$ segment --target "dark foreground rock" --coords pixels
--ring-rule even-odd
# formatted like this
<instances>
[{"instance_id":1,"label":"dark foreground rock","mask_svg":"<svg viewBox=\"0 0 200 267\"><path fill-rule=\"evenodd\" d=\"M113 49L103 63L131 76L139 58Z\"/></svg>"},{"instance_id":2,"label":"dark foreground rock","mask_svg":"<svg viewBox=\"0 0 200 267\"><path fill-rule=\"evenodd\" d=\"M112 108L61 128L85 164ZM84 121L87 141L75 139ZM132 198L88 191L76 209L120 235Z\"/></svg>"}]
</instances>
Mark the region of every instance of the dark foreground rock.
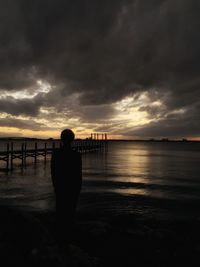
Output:
<instances>
[{"instance_id":1,"label":"dark foreground rock","mask_svg":"<svg viewBox=\"0 0 200 267\"><path fill-rule=\"evenodd\" d=\"M82 249L76 245L71 244L61 249L55 241L54 214L34 214L29 212L25 212L5 207L1 207L0 210L1 214L0 229L0 264L5 267L18 266L29 266L31 267L50 266L58 267L63 266L99 266L98 259L93 256L91 256Z\"/></svg>"},{"instance_id":2,"label":"dark foreground rock","mask_svg":"<svg viewBox=\"0 0 200 267\"><path fill-rule=\"evenodd\" d=\"M141 220L133 216L123 216L97 217L90 214L78 214L76 220L72 233L72 238L69 245L61 249L59 247L55 240L55 215L53 212L43 213L24 212L14 209L1 207L0 234L0 260L1 266L28 266L32 267L39 266L52 266L56 267L65 266L165 266L200 266L200 261L199 257L200 249L200 223L198 220L194 221L171 221Z\"/></svg>"}]
</instances>

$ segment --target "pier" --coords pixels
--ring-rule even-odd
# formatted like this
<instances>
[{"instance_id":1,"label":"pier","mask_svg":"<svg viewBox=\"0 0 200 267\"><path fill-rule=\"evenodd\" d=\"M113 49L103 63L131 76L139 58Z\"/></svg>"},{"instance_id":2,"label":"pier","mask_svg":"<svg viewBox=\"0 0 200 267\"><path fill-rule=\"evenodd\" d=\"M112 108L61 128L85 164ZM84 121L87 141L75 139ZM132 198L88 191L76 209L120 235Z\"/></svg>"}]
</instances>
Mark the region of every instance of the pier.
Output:
<instances>
[{"instance_id":1,"label":"pier","mask_svg":"<svg viewBox=\"0 0 200 267\"><path fill-rule=\"evenodd\" d=\"M61 142L59 141L44 142L38 141L33 143L31 148L27 147L30 145L29 141L20 141L10 142L6 144L6 151L0 151L0 163L1 161L5 162L5 166L3 169L7 171L14 169L14 163L16 160L20 161L21 168L26 167L27 159L32 157L34 165L35 163L36 165L38 157L43 158L45 163L47 159L47 156L52 154L53 151L61 146ZM98 134L94 133L96 134L91 134L90 138L83 140L77 140L73 141L72 146L73 149L81 153L86 153L94 151L102 151L107 148L107 134Z\"/></svg>"}]
</instances>

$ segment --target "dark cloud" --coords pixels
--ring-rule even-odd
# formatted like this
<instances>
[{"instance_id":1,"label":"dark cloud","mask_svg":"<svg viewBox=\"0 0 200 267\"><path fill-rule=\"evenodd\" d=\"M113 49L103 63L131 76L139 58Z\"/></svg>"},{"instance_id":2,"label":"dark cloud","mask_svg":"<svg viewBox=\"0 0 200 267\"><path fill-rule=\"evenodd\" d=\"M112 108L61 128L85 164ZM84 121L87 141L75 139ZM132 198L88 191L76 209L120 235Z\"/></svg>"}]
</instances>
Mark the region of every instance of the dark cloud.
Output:
<instances>
[{"instance_id":1,"label":"dark cloud","mask_svg":"<svg viewBox=\"0 0 200 267\"><path fill-rule=\"evenodd\" d=\"M200 129L199 121L200 119L199 108L200 110L200 105L196 106L194 106L182 113L176 113L167 115L166 117L153 122L149 123L134 130L129 129L122 133L130 137L130 136L147 138L151 138L155 137L159 138L163 138L167 137L172 138L180 138L191 137L196 138L194 137L199 137Z\"/></svg>"},{"instance_id":2,"label":"dark cloud","mask_svg":"<svg viewBox=\"0 0 200 267\"><path fill-rule=\"evenodd\" d=\"M76 0L8 0L0 2L0 88L6 90L18 90L35 86L37 79L47 80L53 87L54 93L47 94L46 99L42 96L32 100L16 100L11 98L4 100L0 100L0 110L12 114L26 114L36 116L40 106L53 106L62 112L71 94L78 93L80 98L79 107L92 105L91 110L87 109L83 115L84 120L96 119L112 114L113 110L105 107L105 112L97 110L93 112L94 105L101 105L112 103L128 95L149 90L152 98L162 100L165 109L160 111L158 107L143 106L140 110L145 110L152 116L163 117L159 122L151 125L155 129L156 127L166 129L173 129L173 125L177 125L177 121L166 117L170 112L182 108L186 109L185 117L191 106L195 107L194 115L199 113L200 93L199 65L200 55L200 36L197 31L200 27L199 12L200 3L196 0L189 1L185 0L112 0L108 1ZM180 128L186 129L190 126L185 119L179 120ZM196 117L188 117L193 125ZM195 127L190 128L196 133ZM70 110L70 104L66 109ZM179 130L174 128L173 132ZM71 109L75 112L75 108Z\"/></svg>"},{"instance_id":3,"label":"dark cloud","mask_svg":"<svg viewBox=\"0 0 200 267\"><path fill-rule=\"evenodd\" d=\"M17 99L11 96L3 97L5 98L0 99L0 112L7 113L9 114L18 116L18 115L37 116L39 111L40 106L41 106L44 101L44 99L43 101L44 96L43 94L39 94L35 97L31 98Z\"/></svg>"},{"instance_id":4,"label":"dark cloud","mask_svg":"<svg viewBox=\"0 0 200 267\"><path fill-rule=\"evenodd\" d=\"M81 111L80 109L78 113L77 111L77 116L81 117L81 120L84 121L90 122L103 123L107 120L111 119L115 114L115 111L111 105L103 105L93 106L89 105L91 106L86 106L81 108Z\"/></svg>"},{"instance_id":5,"label":"dark cloud","mask_svg":"<svg viewBox=\"0 0 200 267\"><path fill-rule=\"evenodd\" d=\"M33 121L32 121L25 119L19 119L8 117L4 118L0 118L0 127L12 127L21 129L36 130L36 131L39 130L46 129L46 125Z\"/></svg>"},{"instance_id":6,"label":"dark cloud","mask_svg":"<svg viewBox=\"0 0 200 267\"><path fill-rule=\"evenodd\" d=\"M179 121L177 118L173 120L167 120L165 119L158 122L155 122L140 128L133 131L128 131L123 135L130 137L130 136L140 138L170 138L174 139L179 138L185 138L189 137L192 138L199 137L200 128L197 121L191 120L192 121L187 121L183 119Z\"/></svg>"}]
</instances>

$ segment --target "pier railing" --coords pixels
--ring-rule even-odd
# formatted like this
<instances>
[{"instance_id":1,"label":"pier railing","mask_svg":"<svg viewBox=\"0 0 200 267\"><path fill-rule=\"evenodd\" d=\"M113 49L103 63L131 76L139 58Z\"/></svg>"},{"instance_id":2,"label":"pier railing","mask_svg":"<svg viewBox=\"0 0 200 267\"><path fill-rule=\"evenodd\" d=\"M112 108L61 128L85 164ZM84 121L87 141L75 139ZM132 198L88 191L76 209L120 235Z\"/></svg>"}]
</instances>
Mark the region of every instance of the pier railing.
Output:
<instances>
[{"instance_id":1,"label":"pier railing","mask_svg":"<svg viewBox=\"0 0 200 267\"><path fill-rule=\"evenodd\" d=\"M29 143L27 142L22 142L19 147L19 144L17 144L17 149L14 142L11 142L6 144L6 150L4 151L0 151L0 161L6 162L5 163L5 170L12 170L14 165L14 161L16 160L20 161L20 164L22 168L26 166L26 162L28 158L32 158L34 163L36 164L38 157L43 157L43 158L46 163L47 157L47 156L52 154L53 151L57 148L61 146L61 142L52 142L51 145L49 143L45 142L43 144L35 142L34 145L33 144L31 148L28 148ZM72 148L77 151L81 153L85 153L95 151L102 150L106 148L107 146L107 140L95 140L89 139L87 140L75 140L72 145Z\"/></svg>"}]
</instances>

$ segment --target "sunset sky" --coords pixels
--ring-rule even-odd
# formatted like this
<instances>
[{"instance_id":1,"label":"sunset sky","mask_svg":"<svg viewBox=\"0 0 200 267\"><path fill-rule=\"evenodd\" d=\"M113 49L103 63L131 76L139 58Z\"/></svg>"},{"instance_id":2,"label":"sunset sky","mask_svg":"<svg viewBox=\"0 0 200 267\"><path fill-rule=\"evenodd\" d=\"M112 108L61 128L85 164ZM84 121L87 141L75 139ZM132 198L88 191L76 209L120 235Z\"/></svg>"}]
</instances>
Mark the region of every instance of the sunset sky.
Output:
<instances>
[{"instance_id":1,"label":"sunset sky","mask_svg":"<svg viewBox=\"0 0 200 267\"><path fill-rule=\"evenodd\" d=\"M54 137L58 137L61 130L65 128L70 128L74 130L77 137L87 137L92 132L107 133L111 138L140 139L155 138L187 138L196 139L200 138L200 36L199 32L200 26L199 12L200 4L199 0L46 0L0 0L0 136Z\"/></svg>"}]
</instances>

